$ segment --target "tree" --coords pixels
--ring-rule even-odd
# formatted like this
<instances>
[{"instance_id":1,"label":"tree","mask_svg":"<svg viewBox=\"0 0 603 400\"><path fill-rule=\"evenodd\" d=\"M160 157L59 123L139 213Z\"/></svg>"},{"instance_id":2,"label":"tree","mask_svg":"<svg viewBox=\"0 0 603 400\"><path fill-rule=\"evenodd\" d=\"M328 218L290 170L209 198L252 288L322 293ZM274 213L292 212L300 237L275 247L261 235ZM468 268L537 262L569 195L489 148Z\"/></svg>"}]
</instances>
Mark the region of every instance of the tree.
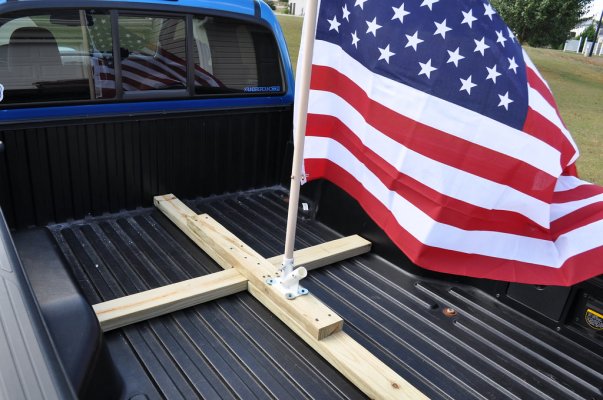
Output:
<instances>
[{"instance_id":1,"label":"tree","mask_svg":"<svg viewBox=\"0 0 603 400\"><path fill-rule=\"evenodd\" d=\"M505 21L515 33L519 41L536 47L551 46L556 47L566 39L570 30L576 26L587 11L592 0L492 0L491 2Z\"/></svg>"},{"instance_id":2,"label":"tree","mask_svg":"<svg viewBox=\"0 0 603 400\"><path fill-rule=\"evenodd\" d=\"M587 41L593 42L595 38L596 28L594 23L591 23L582 33L580 36L582 38L586 38Z\"/></svg>"}]
</instances>

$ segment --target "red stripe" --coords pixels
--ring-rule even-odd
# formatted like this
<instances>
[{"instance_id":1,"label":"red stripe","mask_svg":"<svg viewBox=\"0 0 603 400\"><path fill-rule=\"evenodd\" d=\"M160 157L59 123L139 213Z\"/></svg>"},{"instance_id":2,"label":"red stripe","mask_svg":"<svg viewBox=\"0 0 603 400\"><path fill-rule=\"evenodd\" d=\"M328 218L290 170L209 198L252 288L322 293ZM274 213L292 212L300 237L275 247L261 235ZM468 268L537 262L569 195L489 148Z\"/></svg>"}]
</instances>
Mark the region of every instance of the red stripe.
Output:
<instances>
[{"instance_id":1,"label":"red stripe","mask_svg":"<svg viewBox=\"0 0 603 400\"><path fill-rule=\"evenodd\" d=\"M560 165L568 165L576 150L569 140L559 128L552 122L530 107L529 106L523 129L523 131L548 144L558 150L561 154Z\"/></svg>"},{"instance_id":2,"label":"red stripe","mask_svg":"<svg viewBox=\"0 0 603 400\"><path fill-rule=\"evenodd\" d=\"M556 220L551 223L551 231L553 234L552 240L557 240L562 235L579 228L603 219L603 202L598 202L583 207L567 215Z\"/></svg>"},{"instance_id":3,"label":"red stripe","mask_svg":"<svg viewBox=\"0 0 603 400\"><path fill-rule=\"evenodd\" d=\"M585 184L569 190L557 192L554 192L553 197L552 203L565 203L575 201L583 200L603 193L603 187L595 185L585 183Z\"/></svg>"},{"instance_id":4,"label":"red stripe","mask_svg":"<svg viewBox=\"0 0 603 400\"><path fill-rule=\"evenodd\" d=\"M433 219L439 222L457 227L466 230L496 231L543 239L551 238L548 230L540 226L525 216L515 212L507 211L486 209L443 194L400 172L366 146L362 142L348 127L335 117L323 115L309 114L307 124L307 135L325 137L334 139L345 147L373 173L377 176L388 189L394 191L410 202Z\"/></svg>"},{"instance_id":5,"label":"red stripe","mask_svg":"<svg viewBox=\"0 0 603 400\"><path fill-rule=\"evenodd\" d=\"M549 202L556 181L554 177L524 162L451 135L403 116L375 101L371 100L363 90L346 76L329 67L313 66L311 88L335 93L355 108L371 126L412 150L453 167L501 184L505 184L542 201Z\"/></svg>"},{"instance_id":6,"label":"red stripe","mask_svg":"<svg viewBox=\"0 0 603 400\"><path fill-rule=\"evenodd\" d=\"M170 72L166 71L159 66L150 62L142 60L128 60L122 64L122 69L135 73L145 79L150 79L159 82L164 83L168 85L174 83L180 83L184 80L185 82L186 78L180 75L176 75L174 71ZM166 78L163 78L157 75L153 75L143 70L139 69L139 66L143 66L156 72L164 76Z\"/></svg>"},{"instance_id":7,"label":"red stripe","mask_svg":"<svg viewBox=\"0 0 603 400\"><path fill-rule=\"evenodd\" d=\"M568 176L578 177L579 176L577 168L575 162L574 162L563 170L561 175Z\"/></svg>"},{"instance_id":8,"label":"red stripe","mask_svg":"<svg viewBox=\"0 0 603 400\"><path fill-rule=\"evenodd\" d=\"M399 225L389 210L348 173L336 165L325 159L312 159L305 161L306 171L311 172L311 178L324 177L337 185L353 196L361 205L368 214L385 232L394 243L414 262L421 267L440 272L483 278L530 284L557 285L569 286L601 274L600 261L603 257L603 246L573 257L565 262L561 268L557 269L534 264L448 250L427 246L420 242Z\"/></svg>"},{"instance_id":9,"label":"red stripe","mask_svg":"<svg viewBox=\"0 0 603 400\"><path fill-rule=\"evenodd\" d=\"M546 84L542 80L535 71L533 71L530 67L526 66L527 79L529 86L536 90L556 111L557 109L555 100L552 93Z\"/></svg>"}]
</instances>

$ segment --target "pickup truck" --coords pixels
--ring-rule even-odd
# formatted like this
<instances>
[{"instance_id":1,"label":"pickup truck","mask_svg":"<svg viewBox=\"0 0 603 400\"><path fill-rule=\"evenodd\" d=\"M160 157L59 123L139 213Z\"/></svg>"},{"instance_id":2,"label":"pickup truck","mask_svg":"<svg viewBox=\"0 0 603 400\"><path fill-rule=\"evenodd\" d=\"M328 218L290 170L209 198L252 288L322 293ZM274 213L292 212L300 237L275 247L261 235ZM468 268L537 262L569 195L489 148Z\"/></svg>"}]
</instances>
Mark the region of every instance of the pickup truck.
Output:
<instances>
[{"instance_id":1,"label":"pickup truck","mask_svg":"<svg viewBox=\"0 0 603 400\"><path fill-rule=\"evenodd\" d=\"M153 197L171 192L197 213L207 213L266 259L283 253L292 147L293 74L282 30L268 5L258 0L102 0L79 1L0 0L0 207L0 399L145 399L244 398L313 399L364 398L365 394L246 291L103 333L92 305L219 271L220 267L153 205ZM304 184L298 221L297 250L356 233L372 242L371 252L311 272L303 286L343 318L346 333L423 394L432 399L603 399L603 280L600 276L572 287L534 286L447 275L423 270L410 262L350 197L327 181Z\"/></svg>"}]
</instances>

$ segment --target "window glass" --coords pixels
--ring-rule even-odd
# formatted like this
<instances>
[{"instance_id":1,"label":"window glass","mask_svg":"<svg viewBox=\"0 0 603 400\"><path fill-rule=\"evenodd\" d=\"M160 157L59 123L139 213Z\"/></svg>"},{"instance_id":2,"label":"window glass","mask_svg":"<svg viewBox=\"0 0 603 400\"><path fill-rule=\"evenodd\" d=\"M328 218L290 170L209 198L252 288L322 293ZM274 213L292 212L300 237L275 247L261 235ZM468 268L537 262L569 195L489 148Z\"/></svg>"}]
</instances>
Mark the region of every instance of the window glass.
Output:
<instances>
[{"instance_id":1,"label":"window glass","mask_svg":"<svg viewBox=\"0 0 603 400\"><path fill-rule=\"evenodd\" d=\"M117 23L119 32L112 32L112 19L109 10L59 10L40 15L21 15L0 18L0 86L4 90L0 95L1 104L39 103L53 101L82 101L114 99L122 96L127 99L139 96L150 98L187 96L189 88L193 88L195 95L213 95L228 94L251 95L282 93L283 81L278 50L274 37L267 28L227 18L200 16L192 17L192 36L187 38L187 20L184 16L144 15L118 11ZM113 45L117 41L120 54L114 54Z\"/></svg>"},{"instance_id":2,"label":"window glass","mask_svg":"<svg viewBox=\"0 0 603 400\"><path fill-rule=\"evenodd\" d=\"M0 83L5 88L2 103L13 103L87 99L91 97L91 86L90 71L87 65L86 43L80 21L81 15L76 11L63 11L55 14L39 15L8 19L0 17Z\"/></svg>"},{"instance_id":3,"label":"window glass","mask_svg":"<svg viewBox=\"0 0 603 400\"><path fill-rule=\"evenodd\" d=\"M111 20L109 13L101 13L93 10L86 12L86 24L85 28L86 32L85 38L87 41L88 54L90 55L89 66L91 70L93 91L95 99L107 99L114 98L116 93L112 35Z\"/></svg>"},{"instance_id":4,"label":"window glass","mask_svg":"<svg viewBox=\"0 0 603 400\"><path fill-rule=\"evenodd\" d=\"M119 35L121 59L122 85L125 94L129 92L175 89L186 89L187 73L185 27L185 18L174 18L142 16L119 15Z\"/></svg>"},{"instance_id":5,"label":"window glass","mask_svg":"<svg viewBox=\"0 0 603 400\"><path fill-rule=\"evenodd\" d=\"M277 46L271 33L265 28L240 22L235 20L215 17L194 17L193 22L193 30L194 42L192 55L195 68L195 94L240 92L245 93L276 93L282 91L282 79Z\"/></svg>"}]
</instances>

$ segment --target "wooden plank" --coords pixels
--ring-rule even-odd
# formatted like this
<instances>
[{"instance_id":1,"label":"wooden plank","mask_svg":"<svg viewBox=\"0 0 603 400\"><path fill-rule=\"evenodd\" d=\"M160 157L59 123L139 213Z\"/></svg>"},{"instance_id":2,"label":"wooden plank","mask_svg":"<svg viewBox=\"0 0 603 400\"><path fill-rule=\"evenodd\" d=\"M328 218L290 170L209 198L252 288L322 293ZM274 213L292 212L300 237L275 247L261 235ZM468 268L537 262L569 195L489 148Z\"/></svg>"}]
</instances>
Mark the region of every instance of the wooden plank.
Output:
<instances>
[{"instance_id":1,"label":"wooden plank","mask_svg":"<svg viewBox=\"0 0 603 400\"><path fill-rule=\"evenodd\" d=\"M339 262L346 259L369 252L371 248L371 242L357 235L349 236L299 250L294 252L295 266L304 266L308 271ZM280 267L284 256L280 255L267 259L270 263L276 267Z\"/></svg>"},{"instance_id":2,"label":"wooden plank","mask_svg":"<svg viewBox=\"0 0 603 400\"><path fill-rule=\"evenodd\" d=\"M100 323L101 329L105 332L148 319L243 291L247 290L247 279L236 270L230 269L172 284L93 305L94 310Z\"/></svg>"},{"instance_id":3,"label":"wooden plank","mask_svg":"<svg viewBox=\"0 0 603 400\"><path fill-rule=\"evenodd\" d=\"M288 312L303 328L308 334L319 340L324 338L342 329L343 321L339 316L311 294L298 297L292 300L286 299L283 292L272 286L265 283L266 279L278 274L274 272L274 266L206 213L195 217L188 217L188 228L204 242L202 248L219 263L225 263L224 267L234 267L252 283L261 290L254 295L259 301L266 305L265 299L269 299Z\"/></svg>"},{"instance_id":4,"label":"wooden plank","mask_svg":"<svg viewBox=\"0 0 603 400\"><path fill-rule=\"evenodd\" d=\"M208 215L198 216L183 203L171 195L156 196L154 200L156 207L163 212L212 258L224 269L235 267L244 276L262 290L256 292L256 298L264 304L267 298L287 311L303 328L309 335L319 340L342 329L343 321L340 317L311 294L299 297L293 300L287 300L279 290L265 283L266 279L275 275L275 270L273 265Z\"/></svg>"},{"instance_id":5,"label":"wooden plank","mask_svg":"<svg viewBox=\"0 0 603 400\"><path fill-rule=\"evenodd\" d=\"M291 319L291 315L277 304L271 303L271 299L265 298L263 304L289 326L293 331L370 398L387 399L427 399L427 397L343 331L335 333L326 338L319 340L309 335L295 320ZM263 291L250 282L247 289L254 296Z\"/></svg>"},{"instance_id":6,"label":"wooden plank","mask_svg":"<svg viewBox=\"0 0 603 400\"><path fill-rule=\"evenodd\" d=\"M223 271L210 275L185 281L97 304L93 306L103 330L108 331L148 319L236 293L247 289L245 277L233 269L228 269L229 274ZM293 256L308 269L314 269L331 264L356 255L362 254L370 250L370 243L356 234L296 251ZM282 259L280 255L267 260L276 268L280 266Z\"/></svg>"}]
</instances>

